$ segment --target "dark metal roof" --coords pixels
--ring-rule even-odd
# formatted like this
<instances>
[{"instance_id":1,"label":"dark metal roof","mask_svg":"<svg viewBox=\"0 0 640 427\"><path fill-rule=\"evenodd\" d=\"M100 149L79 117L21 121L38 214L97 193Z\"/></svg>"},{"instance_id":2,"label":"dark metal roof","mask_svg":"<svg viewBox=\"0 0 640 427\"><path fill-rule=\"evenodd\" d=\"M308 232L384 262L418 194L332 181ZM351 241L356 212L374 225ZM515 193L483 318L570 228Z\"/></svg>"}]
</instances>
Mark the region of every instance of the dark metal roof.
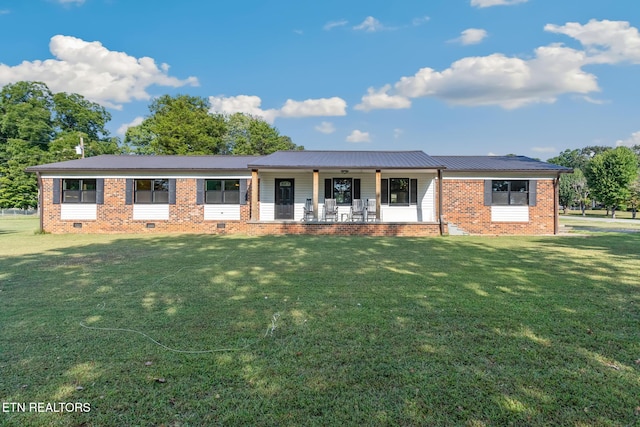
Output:
<instances>
[{"instance_id":1,"label":"dark metal roof","mask_svg":"<svg viewBox=\"0 0 640 427\"><path fill-rule=\"evenodd\" d=\"M544 162L523 156L432 156L435 160L445 165L448 171L464 171L468 172L479 171L507 171L511 172L520 171L524 172L529 171L567 173L571 173L572 169L557 165Z\"/></svg>"},{"instance_id":2,"label":"dark metal roof","mask_svg":"<svg viewBox=\"0 0 640 427\"><path fill-rule=\"evenodd\" d=\"M253 168L289 168L293 169L326 168L362 168L373 169L388 168L411 169L439 169L444 168L442 164L421 151L305 151L280 151L257 159L248 165Z\"/></svg>"},{"instance_id":3,"label":"dark metal roof","mask_svg":"<svg viewBox=\"0 0 640 427\"><path fill-rule=\"evenodd\" d=\"M241 170L248 169L248 163L260 158L260 156L232 156L228 155L210 156L161 156L119 155L101 155L99 156L29 167L26 171L33 172L78 171L96 170L109 171L157 170L181 171L179 170Z\"/></svg>"}]
</instances>

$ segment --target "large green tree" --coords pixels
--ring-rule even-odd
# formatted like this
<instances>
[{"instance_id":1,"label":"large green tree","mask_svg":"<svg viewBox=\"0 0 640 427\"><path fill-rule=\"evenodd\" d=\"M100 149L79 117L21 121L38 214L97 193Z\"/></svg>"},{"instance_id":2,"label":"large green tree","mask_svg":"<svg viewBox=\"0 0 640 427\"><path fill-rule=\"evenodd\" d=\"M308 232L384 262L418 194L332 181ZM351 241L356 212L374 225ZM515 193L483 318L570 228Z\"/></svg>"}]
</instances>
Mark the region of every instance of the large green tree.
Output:
<instances>
[{"instance_id":1,"label":"large green tree","mask_svg":"<svg viewBox=\"0 0 640 427\"><path fill-rule=\"evenodd\" d=\"M304 148L295 145L288 136L281 135L277 129L260 118L241 113L237 113L227 117L227 132L225 140L228 152L237 155L264 155L283 150L301 150Z\"/></svg>"},{"instance_id":2,"label":"large green tree","mask_svg":"<svg viewBox=\"0 0 640 427\"><path fill-rule=\"evenodd\" d=\"M128 128L124 143L131 147L132 151L139 154L167 154L190 155L232 154L241 155L262 155L281 150L304 149L295 145L288 136L281 135L277 129L262 119L241 113L225 115L211 113L208 101L203 98L184 95L171 96L165 95L153 101L149 106L150 114L140 125Z\"/></svg>"},{"instance_id":3,"label":"large green tree","mask_svg":"<svg viewBox=\"0 0 640 427\"><path fill-rule=\"evenodd\" d=\"M124 142L128 144L140 143L142 151L158 154L173 155L195 155L222 154L225 150L224 144L225 124L223 115L209 114L209 103L205 98L186 95L178 95L174 97L167 95L163 95L153 101L149 107L151 115L138 126L129 128ZM143 140L138 139L143 136Z\"/></svg>"},{"instance_id":4,"label":"large green tree","mask_svg":"<svg viewBox=\"0 0 640 427\"><path fill-rule=\"evenodd\" d=\"M586 178L580 169L574 169L574 172L570 174L562 174L560 178L559 189L559 195L560 203L563 207L565 212L571 206L579 206L583 215L585 215L586 204L589 202L589 190Z\"/></svg>"},{"instance_id":5,"label":"large green tree","mask_svg":"<svg viewBox=\"0 0 640 427\"><path fill-rule=\"evenodd\" d=\"M587 165L591 159L596 155L612 149L612 147L602 146L587 146L580 149L567 149L560 153L558 156L548 159L547 162L575 169L585 170Z\"/></svg>"},{"instance_id":6,"label":"large green tree","mask_svg":"<svg viewBox=\"0 0 640 427\"><path fill-rule=\"evenodd\" d=\"M36 175L23 172L26 167L40 163L80 158L75 149L82 137L85 148L85 156L100 154L113 154L121 152L121 148L116 138L110 138L105 126L112 116L100 105L89 101L77 94L58 93L53 94L43 82L18 82L6 85L0 91L0 207L21 207L34 206L37 198L37 188Z\"/></svg>"},{"instance_id":7,"label":"large green tree","mask_svg":"<svg viewBox=\"0 0 640 427\"><path fill-rule=\"evenodd\" d=\"M586 170L586 175L588 183L593 195L609 209L611 209L612 217L615 218L615 212L617 208L628 200L630 195L630 186L638 175L638 160L635 154L630 148L624 147L617 147L617 148L603 152L594 156L588 164Z\"/></svg>"}]
</instances>

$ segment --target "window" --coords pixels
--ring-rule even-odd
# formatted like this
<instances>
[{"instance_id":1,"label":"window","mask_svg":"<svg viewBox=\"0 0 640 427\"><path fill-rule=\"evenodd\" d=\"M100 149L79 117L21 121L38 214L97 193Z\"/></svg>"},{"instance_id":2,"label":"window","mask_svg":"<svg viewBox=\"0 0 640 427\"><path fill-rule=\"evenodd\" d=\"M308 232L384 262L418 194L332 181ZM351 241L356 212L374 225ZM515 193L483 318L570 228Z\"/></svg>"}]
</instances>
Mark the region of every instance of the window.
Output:
<instances>
[{"instance_id":1,"label":"window","mask_svg":"<svg viewBox=\"0 0 640 427\"><path fill-rule=\"evenodd\" d=\"M356 178L334 178L325 180L325 198L331 198L336 199L336 203L339 205L351 205L354 198L355 199L360 199L360 179Z\"/></svg>"},{"instance_id":2,"label":"window","mask_svg":"<svg viewBox=\"0 0 640 427\"><path fill-rule=\"evenodd\" d=\"M381 203L390 205L403 206L416 205L418 200L418 179L402 178L389 178L381 180Z\"/></svg>"},{"instance_id":3,"label":"window","mask_svg":"<svg viewBox=\"0 0 640 427\"><path fill-rule=\"evenodd\" d=\"M135 203L143 204L158 203L169 203L169 179L135 179Z\"/></svg>"},{"instance_id":4,"label":"window","mask_svg":"<svg viewBox=\"0 0 640 427\"><path fill-rule=\"evenodd\" d=\"M493 180L491 183L491 201L493 205L529 205L529 181L525 180Z\"/></svg>"},{"instance_id":5,"label":"window","mask_svg":"<svg viewBox=\"0 0 640 427\"><path fill-rule=\"evenodd\" d=\"M240 204L240 180L228 179L230 180L206 180L205 201L206 204Z\"/></svg>"},{"instance_id":6,"label":"window","mask_svg":"<svg viewBox=\"0 0 640 427\"><path fill-rule=\"evenodd\" d=\"M63 179L62 184L62 203L96 203L97 179Z\"/></svg>"}]
</instances>

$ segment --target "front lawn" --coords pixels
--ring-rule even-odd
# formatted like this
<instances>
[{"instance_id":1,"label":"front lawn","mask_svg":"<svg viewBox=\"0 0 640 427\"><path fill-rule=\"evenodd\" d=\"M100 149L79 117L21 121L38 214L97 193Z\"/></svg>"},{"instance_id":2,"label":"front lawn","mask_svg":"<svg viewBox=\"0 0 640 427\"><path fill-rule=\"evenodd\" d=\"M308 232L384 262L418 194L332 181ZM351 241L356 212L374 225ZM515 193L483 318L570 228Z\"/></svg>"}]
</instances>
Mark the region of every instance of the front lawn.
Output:
<instances>
[{"instance_id":1,"label":"front lawn","mask_svg":"<svg viewBox=\"0 0 640 427\"><path fill-rule=\"evenodd\" d=\"M119 235L34 235L38 219L0 219L0 425L19 426L193 426L216 425L296 426L359 425L452 426L627 426L640 424L640 233L584 236L505 238L477 237L415 238L278 237ZM32 403L79 403L85 412L28 412ZM26 413L13 404L25 403Z\"/></svg>"}]
</instances>

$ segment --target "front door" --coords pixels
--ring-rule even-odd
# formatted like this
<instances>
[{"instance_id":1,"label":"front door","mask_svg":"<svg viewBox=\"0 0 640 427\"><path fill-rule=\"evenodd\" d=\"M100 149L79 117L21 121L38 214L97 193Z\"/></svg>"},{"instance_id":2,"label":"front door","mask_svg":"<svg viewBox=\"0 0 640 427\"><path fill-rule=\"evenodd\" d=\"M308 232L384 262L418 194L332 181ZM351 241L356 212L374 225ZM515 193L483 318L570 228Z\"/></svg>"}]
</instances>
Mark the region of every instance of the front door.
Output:
<instances>
[{"instance_id":1,"label":"front door","mask_svg":"<svg viewBox=\"0 0 640 427\"><path fill-rule=\"evenodd\" d=\"M294 220L294 179L275 179L275 220Z\"/></svg>"}]
</instances>

